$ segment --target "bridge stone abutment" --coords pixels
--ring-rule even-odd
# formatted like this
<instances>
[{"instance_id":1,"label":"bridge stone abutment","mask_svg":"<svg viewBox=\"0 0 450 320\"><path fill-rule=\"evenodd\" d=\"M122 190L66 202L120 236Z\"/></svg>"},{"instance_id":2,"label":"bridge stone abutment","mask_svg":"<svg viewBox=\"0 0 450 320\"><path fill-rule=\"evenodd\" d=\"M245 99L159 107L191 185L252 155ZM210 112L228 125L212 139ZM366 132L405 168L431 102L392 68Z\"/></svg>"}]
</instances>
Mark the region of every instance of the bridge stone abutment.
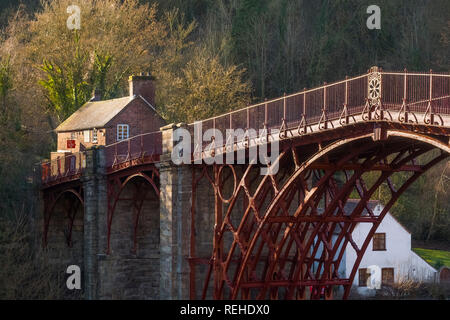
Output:
<instances>
[{"instance_id":1,"label":"bridge stone abutment","mask_svg":"<svg viewBox=\"0 0 450 320\"><path fill-rule=\"evenodd\" d=\"M192 168L187 165L176 166L171 160L171 154L174 146L173 137L173 133L177 126L172 124L161 128L162 132L163 153L160 159L159 167L160 181L160 295L160 299L189 299L189 273L190 231L191 220L190 211L192 176Z\"/></svg>"},{"instance_id":2,"label":"bridge stone abutment","mask_svg":"<svg viewBox=\"0 0 450 320\"><path fill-rule=\"evenodd\" d=\"M106 220L108 204L106 170L105 151L103 147L99 147L90 149L86 151L86 167L82 177L81 177L84 193L84 263L82 267L84 271L84 291L85 299L97 299L99 296L98 291L101 280L98 271L98 261L101 256L99 253L102 248L105 248Z\"/></svg>"}]
</instances>

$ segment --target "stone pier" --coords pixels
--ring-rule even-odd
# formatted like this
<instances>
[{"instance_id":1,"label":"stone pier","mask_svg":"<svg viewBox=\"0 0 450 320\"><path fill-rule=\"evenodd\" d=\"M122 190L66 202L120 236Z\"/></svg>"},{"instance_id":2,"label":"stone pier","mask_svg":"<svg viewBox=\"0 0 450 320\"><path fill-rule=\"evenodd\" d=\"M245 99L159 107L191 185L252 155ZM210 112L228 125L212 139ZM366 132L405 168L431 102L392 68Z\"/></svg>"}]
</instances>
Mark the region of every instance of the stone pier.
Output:
<instances>
[{"instance_id":1,"label":"stone pier","mask_svg":"<svg viewBox=\"0 0 450 320\"><path fill-rule=\"evenodd\" d=\"M86 299L94 299L98 298L98 284L99 280L98 271L98 261L100 250L105 247L100 241L99 233L105 233L106 229L102 222L106 222L107 207L108 200L107 197L107 185L105 165L105 156L104 147L99 147L90 149L86 151L86 167L81 180L83 185L84 195L84 251L83 253L84 263L83 267L84 271L84 293Z\"/></svg>"},{"instance_id":2,"label":"stone pier","mask_svg":"<svg viewBox=\"0 0 450 320\"><path fill-rule=\"evenodd\" d=\"M185 125L180 124L161 127L163 148L160 162L155 165L160 177L154 181L159 191L159 198L143 175L152 176L150 169L144 165L136 170L125 171L109 174L106 169L106 152L103 146L95 147L86 151L86 164L78 184L83 202L82 207L73 192L73 183L65 189L60 187L56 192L57 200L49 223L48 246L52 262L62 277L67 277L66 270L68 266L74 264L80 266L82 273L82 296L86 299L190 299L191 214L193 165L175 165L170 158L174 146L173 137L174 130ZM197 210L194 226L196 242L194 251L197 257L208 259L212 251L214 213L214 191L209 183L201 183L196 190L197 194L195 206ZM76 216L72 231L72 246L68 246L66 239L68 222L67 209L77 206ZM196 267L195 274L206 274L205 265ZM108 253L108 216L112 217L110 225L110 249ZM199 282L196 286L196 296L202 290ZM44 225L41 217L38 225Z\"/></svg>"},{"instance_id":3,"label":"stone pier","mask_svg":"<svg viewBox=\"0 0 450 320\"><path fill-rule=\"evenodd\" d=\"M177 166L172 163L171 156L174 144L173 139L173 131L181 125L169 125L162 128L163 142L163 154L159 165L160 179L160 246L161 250L160 279L160 299L189 299L189 264L188 260L189 256L190 235L190 220L192 173L190 166L184 165Z\"/></svg>"}]
</instances>

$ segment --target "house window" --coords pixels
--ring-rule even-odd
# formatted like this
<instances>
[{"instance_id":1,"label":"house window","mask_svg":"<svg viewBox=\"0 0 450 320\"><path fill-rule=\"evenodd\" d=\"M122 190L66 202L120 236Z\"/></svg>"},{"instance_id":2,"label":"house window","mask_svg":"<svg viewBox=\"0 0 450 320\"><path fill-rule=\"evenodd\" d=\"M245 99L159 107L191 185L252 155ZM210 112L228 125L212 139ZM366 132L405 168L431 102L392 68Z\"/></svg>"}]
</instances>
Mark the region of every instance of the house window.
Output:
<instances>
[{"instance_id":1,"label":"house window","mask_svg":"<svg viewBox=\"0 0 450 320\"><path fill-rule=\"evenodd\" d=\"M90 130L84 130L84 134L83 132L84 137L84 141L85 143L89 143L90 141Z\"/></svg>"},{"instance_id":2,"label":"house window","mask_svg":"<svg viewBox=\"0 0 450 320\"><path fill-rule=\"evenodd\" d=\"M368 271L367 268L360 268L359 271L359 286L362 287L366 287L367 285L367 281L371 274L366 271Z\"/></svg>"},{"instance_id":3,"label":"house window","mask_svg":"<svg viewBox=\"0 0 450 320\"><path fill-rule=\"evenodd\" d=\"M71 139L74 140L76 139L76 132L71 132Z\"/></svg>"},{"instance_id":4,"label":"house window","mask_svg":"<svg viewBox=\"0 0 450 320\"><path fill-rule=\"evenodd\" d=\"M386 250L386 234L384 233L375 233L373 237L373 251L382 251Z\"/></svg>"},{"instance_id":5,"label":"house window","mask_svg":"<svg viewBox=\"0 0 450 320\"><path fill-rule=\"evenodd\" d=\"M129 125L125 124L118 124L117 127L117 141L119 141L124 140L129 138Z\"/></svg>"},{"instance_id":6,"label":"house window","mask_svg":"<svg viewBox=\"0 0 450 320\"><path fill-rule=\"evenodd\" d=\"M97 129L93 129L92 141L94 144L98 143L98 131Z\"/></svg>"},{"instance_id":7,"label":"house window","mask_svg":"<svg viewBox=\"0 0 450 320\"><path fill-rule=\"evenodd\" d=\"M394 268L382 268L382 285L392 285L394 282Z\"/></svg>"}]
</instances>

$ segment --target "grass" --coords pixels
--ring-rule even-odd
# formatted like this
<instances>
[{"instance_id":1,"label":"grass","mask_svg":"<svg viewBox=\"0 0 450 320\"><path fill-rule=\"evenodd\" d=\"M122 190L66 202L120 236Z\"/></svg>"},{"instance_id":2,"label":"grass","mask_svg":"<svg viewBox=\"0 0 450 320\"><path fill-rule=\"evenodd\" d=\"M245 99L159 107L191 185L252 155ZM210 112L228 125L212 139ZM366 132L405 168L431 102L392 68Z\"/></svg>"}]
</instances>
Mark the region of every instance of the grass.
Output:
<instances>
[{"instance_id":1,"label":"grass","mask_svg":"<svg viewBox=\"0 0 450 320\"><path fill-rule=\"evenodd\" d=\"M450 267L450 251L437 250L418 248L413 248L413 251L425 260L434 267L436 268L440 268L441 266L445 266Z\"/></svg>"}]
</instances>

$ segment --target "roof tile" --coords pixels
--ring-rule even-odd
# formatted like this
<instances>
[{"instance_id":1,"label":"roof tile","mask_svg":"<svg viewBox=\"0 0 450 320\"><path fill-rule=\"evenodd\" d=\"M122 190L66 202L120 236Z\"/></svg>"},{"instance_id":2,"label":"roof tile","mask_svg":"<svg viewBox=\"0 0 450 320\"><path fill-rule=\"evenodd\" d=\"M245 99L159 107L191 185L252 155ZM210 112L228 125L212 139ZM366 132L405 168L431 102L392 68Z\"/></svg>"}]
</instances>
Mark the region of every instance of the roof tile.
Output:
<instances>
[{"instance_id":1,"label":"roof tile","mask_svg":"<svg viewBox=\"0 0 450 320\"><path fill-rule=\"evenodd\" d=\"M81 107L62 123L55 129L56 132L73 131L95 128L99 128L103 127L126 107L135 97L126 96L121 98L101 101L92 101L88 102Z\"/></svg>"}]
</instances>

